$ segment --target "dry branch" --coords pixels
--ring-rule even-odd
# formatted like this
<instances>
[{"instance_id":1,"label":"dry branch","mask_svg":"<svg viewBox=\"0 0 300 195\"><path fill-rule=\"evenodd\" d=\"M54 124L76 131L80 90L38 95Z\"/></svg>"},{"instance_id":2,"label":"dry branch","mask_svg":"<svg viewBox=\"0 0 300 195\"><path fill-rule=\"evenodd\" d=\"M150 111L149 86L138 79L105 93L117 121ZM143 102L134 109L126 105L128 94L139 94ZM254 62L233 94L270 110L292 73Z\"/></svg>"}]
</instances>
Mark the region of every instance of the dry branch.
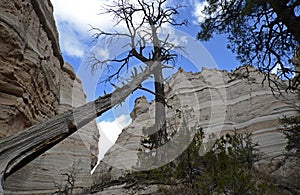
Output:
<instances>
[{"instance_id":1,"label":"dry branch","mask_svg":"<svg viewBox=\"0 0 300 195\"><path fill-rule=\"evenodd\" d=\"M91 121L116 105L124 101L132 92L136 90L141 83L148 78L158 64L154 63L153 65L148 67L141 73L135 76L129 83L109 94L102 96L97 99L79 107L74 108L41 123L28 128L23 131L13 135L0 139L0 176L1 180L0 187L0 194L4 193L2 185L6 178L33 160L46 151L66 138Z\"/></svg>"}]
</instances>

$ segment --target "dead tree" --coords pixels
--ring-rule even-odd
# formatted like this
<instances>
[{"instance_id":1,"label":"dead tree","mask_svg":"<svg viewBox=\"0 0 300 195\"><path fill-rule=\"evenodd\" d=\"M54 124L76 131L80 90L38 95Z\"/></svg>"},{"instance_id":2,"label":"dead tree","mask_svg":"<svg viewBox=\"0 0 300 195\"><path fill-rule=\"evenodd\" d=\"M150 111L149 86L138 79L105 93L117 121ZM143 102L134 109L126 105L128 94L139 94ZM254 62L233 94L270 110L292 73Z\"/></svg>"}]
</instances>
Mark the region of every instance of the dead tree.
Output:
<instances>
[{"instance_id":1,"label":"dead tree","mask_svg":"<svg viewBox=\"0 0 300 195\"><path fill-rule=\"evenodd\" d=\"M34 126L28 128L16 134L0 139L0 176L1 180L0 187L0 194L4 193L2 185L6 178L33 160L46 151L66 138L97 117L99 116L113 107L121 103L134 91L139 87L141 83L149 77L155 70L158 64L152 64L154 65L147 68L141 73L132 78L127 84L111 93L106 95L79 107L74 108Z\"/></svg>"},{"instance_id":2,"label":"dead tree","mask_svg":"<svg viewBox=\"0 0 300 195\"><path fill-rule=\"evenodd\" d=\"M98 28L91 28L96 32L94 36L96 40L108 40L110 44L113 39L118 40L121 38L127 39L126 46L128 49L126 56L117 57L110 59L100 59L93 55L91 59L92 67L96 69L100 66L102 66L117 70L112 74L107 75L105 81L110 83L114 79L118 79L122 70L128 68L131 60L137 60L148 67L153 66L153 63L158 63L158 65L153 73L154 79L155 111L155 129L156 139L154 144L157 148L167 142L166 119L165 109L166 105L164 87L163 69L169 67L168 64L173 63L177 55L172 50L181 47L172 42L170 35L161 36L160 32L166 29L162 28L167 25L174 26L179 26L186 25L188 21L177 22L174 18L179 13L178 10L183 6L177 5L171 6L171 7L166 4L166 0L147 1L143 0L132 1L128 0L118 0L113 2L113 4L106 7L105 14L112 14L114 17L116 26L123 24L125 24L125 32L121 31L106 32ZM141 85L140 89L145 90Z\"/></svg>"}]
</instances>

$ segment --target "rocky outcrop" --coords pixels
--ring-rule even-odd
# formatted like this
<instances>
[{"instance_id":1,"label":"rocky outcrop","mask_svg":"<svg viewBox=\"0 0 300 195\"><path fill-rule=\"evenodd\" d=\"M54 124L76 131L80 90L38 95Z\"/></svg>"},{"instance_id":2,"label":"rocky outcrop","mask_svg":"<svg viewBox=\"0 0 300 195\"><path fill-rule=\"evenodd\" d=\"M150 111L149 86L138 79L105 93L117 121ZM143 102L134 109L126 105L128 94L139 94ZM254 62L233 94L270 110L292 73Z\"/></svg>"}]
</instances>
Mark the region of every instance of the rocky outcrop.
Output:
<instances>
[{"instance_id":1,"label":"rocky outcrop","mask_svg":"<svg viewBox=\"0 0 300 195\"><path fill-rule=\"evenodd\" d=\"M254 142L258 141L260 150L264 153L266 159L262 164L269 164L274 157L281 156L284 152L284 148L286 141L281 131L281 126L278 119L283 116L291 116L296 114L295 106L297 103L297 95L292 93L286 93L280 94L272 90L266 85L262 85L265 76L251 66L243 66L230 73L224 71L205 69L198 73L190 73L186 72L181 69L168 80L166 85L167 109L167 123L169 127L169 132L173 128L181 125L182 121L180 118L187 117L190 127L197 125L202 127L205 133L206 138L217 136L236 130L240 132L248 131L253 133L253 138ZM137 153L143 149L140 143L144 136L142 131L144 127L151 127L154 123L154 101L149 106L149 110L145 109L138 104L134 109L133 121L127 128L123 130L113 147L107 152L94 174L95 179L98 179L98 183L104 178L109 178L113 180L123 176L128 172L134 171L138 161ZM283 85L285 83L274 76L271 77ZM116 189L120 190L122 187L116 185Z\"/></svg>"},{"instance_id":2,"label":"rocky outcrop","mask_svg":"<svg viewBox=\"0 0 300 195\"><path fill-rule=\"evenodd\" d=\"M145 96L144 96L137 98L135 101L134 108L130 114L131 119L134 120L135 120L137 116L148 111L149 110L149 106L150 106Z\"/></svg>"},{"instance_id":3,"label":"rocky outcrop","mask_svg":"<svg viewBox=\"0 0 300 195\"><path fill-rule=\"evenodd\" d=\"M81 105L85 103L85 96L80 82L71 66L63 61L58 42L58 34L53 17L53 9L50 0L21 0L11 1L5 0L0 2L0 118L0 138L13 134L53 116L63 112L72 107ZM4 189L7 194L48 194L58 190L59 187L66 184L64 173L70 173L74 168L75 186L79 188L89 187L92 181L90 176L91 166L95 165L97 161L98 149L98 131L95 122L91 122L70 137L24 167L6 180L4 184Z\"/></svg>"},{"instance_id":4,"label":"rocky outcrop","mask_svg":"<svg viewBox=\"0 0 300 195\"><path fill-rule=\"evenodd\" d=\"M55 44L58 44L57 40L51 41L42 27L48 24L42 24L31 2L32 1L18 1L1 1L1 20L0 24L1 34L1 47L0 51L1 59L1 66L0 70L1 74L1 119L0 123L1 131L1 137L14 133L53 115L57 114L56 108L59 103L59 79L61 68L60 60L55 56L53 48ZM51 31L56 31L55 26L50 26L47 28L55 28ZM49 3L46 1L40 1L44 3Z\"/></svg>"}]
</instances>

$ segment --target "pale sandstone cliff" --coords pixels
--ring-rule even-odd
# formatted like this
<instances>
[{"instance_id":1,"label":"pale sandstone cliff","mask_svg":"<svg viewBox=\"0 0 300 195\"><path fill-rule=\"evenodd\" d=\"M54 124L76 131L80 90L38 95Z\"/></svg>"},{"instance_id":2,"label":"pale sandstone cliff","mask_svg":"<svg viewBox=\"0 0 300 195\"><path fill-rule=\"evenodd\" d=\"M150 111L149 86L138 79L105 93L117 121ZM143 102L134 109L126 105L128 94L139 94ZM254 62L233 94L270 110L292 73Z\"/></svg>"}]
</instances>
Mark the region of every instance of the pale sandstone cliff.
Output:
<instances>
[{"instance_id":1,"label":"pale sandstone cliff","mask_svg":"<svg viewBox=\"0 0 300 195\"><path fill-rule=\"evenodd\" d=\"M86 102L79 80L70 66L62 61L57 38L57 32L53 18L50 0L2 0L0 4L0 126L0 137L7 136L64 111L72 106L76 106ZM195 117L190 120L191 124L198 123L208 131L225 132L235 129L253 131L255 140L259 141L262 152L271 157L282 154L285 141L279 129L278 118L284 114L289 116L295 114L294 107L290 100L297 100L294 95L290 94L283 97L275 98L267 86L261 88L262 75L251 67L242 67L231 73L221 71L204 69L201 73L187 73L181 70L169 80L166 91L168 102L173 108L168 109L168 116L172 119L176 114L176 109L192 109ZM91 123L84 128L37 159L10 177L5 183L6 194L48 194L57 189L56 185L65 184L63 173L67 173L71 167L75 164L76 178L76 187L89 187L92 183L89 173L91 164L96 162L98 132L95 123ZM132 115L135 121L121 133L116 145L111 148L96 171L94 178L99 181L103 178L116 178L123 175L125 170L130 169L136 165L137 158L136 154L140 147L140 140L142 136L142 127L153 125L153 114L154 104L139 101ZM108 193L125 193L121 186ZM277 170L278 174L283 173ZM170 122L178 123L174 120Z\"/></svg>"},{"instance_id":2,"label":"pale sandstone cliff","mask_svg":"<svg viewBox=\"0 0 300 195\"><path fill-rule=\"evenodd\" d=\"M219 135L236 130L241 133L246 130L253 133L254 142L258 141L260 150L264 153L266 160L262 161L257 165L263 170L268 170L283 180L290 182L292 186L300 183L298 177L292 169L278 170L278 163L282 157L286 141L281 131L281 127L278 120L282 116L291 116L296 114L295 108L295 104L298 100L296 94L291 93L274 96L268 85L262 86L262 82L264 77L259 71L250 66L243 66L230 73L224 71L204 69L199 73L190 73L186 72L181 69L168 80L166 87L167 104L173 108L168 108L168 125L180 125L180 120L175 116L179 113L189 115L189 126L200 125L208 135L212 132ZM133 121L127 128L123 130L113 147L108 151L95 172L94 177L99 183L103 178L105 182L108 178L113 180L123 176L127 172L133 171L138 159L137 154L141 149L140 141L143 136L142 127L148 127L154 124L154 103L143 102L144 98L140 98L136 102L135 108L131 114ZM124 185L117 185L106 189L98 194L113 193L126 193L131 190L123 189ZM155 186L149 186L150 192L155 192ZM141 190L140 193L148 192ZM148 110L144 108L148 106ZM282 172L286 172L283 176Z\"/></svg>"},{"instance_id":3,"label":"pale sandstone cliff","mask_svg":"<svg viewBox=\"0 0 300 195\"><path fill-rule=\"evenodd\" d=\"M71 66L64 62L59 48L58 39L58 34L53 16L53 9L50 0L1 0L0 5L0 117L0 138L13 134L25 128L65 111L73 106L78 106L85 103L85 96L80 82ZM90 172L91 168L97 161L98 131L95 122L91 122L70 137L24 167L6 180L4 187L6 194L39 194L44 193L48 194L58 189L55 185L65 184L65 177L61 174L68 172L72 165L76 165L75 170L77 172L76 181L76 187L89 187L91 184Z\"/></svg>"}]
</instances>

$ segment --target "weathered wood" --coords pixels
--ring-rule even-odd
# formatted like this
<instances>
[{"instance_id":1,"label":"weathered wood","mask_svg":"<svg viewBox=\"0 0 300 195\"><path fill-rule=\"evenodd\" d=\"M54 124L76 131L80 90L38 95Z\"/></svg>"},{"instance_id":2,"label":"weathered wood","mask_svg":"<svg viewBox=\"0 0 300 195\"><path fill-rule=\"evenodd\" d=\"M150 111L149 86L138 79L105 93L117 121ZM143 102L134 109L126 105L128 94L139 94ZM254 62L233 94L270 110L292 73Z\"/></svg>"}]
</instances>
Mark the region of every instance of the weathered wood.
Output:
<instances>
[{"instance_id":1,"label":"weathered wood","mask_svg":"<svg viewBox=\"0 0 300 195\"><path fill-rule=\"evenodd\" d=\"M127 84L122 87L117 89L110 94L100 97L97 99L79 107L74 108L41 123L33 126L13 135L0 139L0 176L1 180L0 185L0 194L4 193L2 186L3 183L7 177L36 158L43 153L75 132L82 127L114 106L122 102L134 91L135 91L142 82L150 76L156 66L154 65L139 74Z\"/></svg>"}]
</instances>

